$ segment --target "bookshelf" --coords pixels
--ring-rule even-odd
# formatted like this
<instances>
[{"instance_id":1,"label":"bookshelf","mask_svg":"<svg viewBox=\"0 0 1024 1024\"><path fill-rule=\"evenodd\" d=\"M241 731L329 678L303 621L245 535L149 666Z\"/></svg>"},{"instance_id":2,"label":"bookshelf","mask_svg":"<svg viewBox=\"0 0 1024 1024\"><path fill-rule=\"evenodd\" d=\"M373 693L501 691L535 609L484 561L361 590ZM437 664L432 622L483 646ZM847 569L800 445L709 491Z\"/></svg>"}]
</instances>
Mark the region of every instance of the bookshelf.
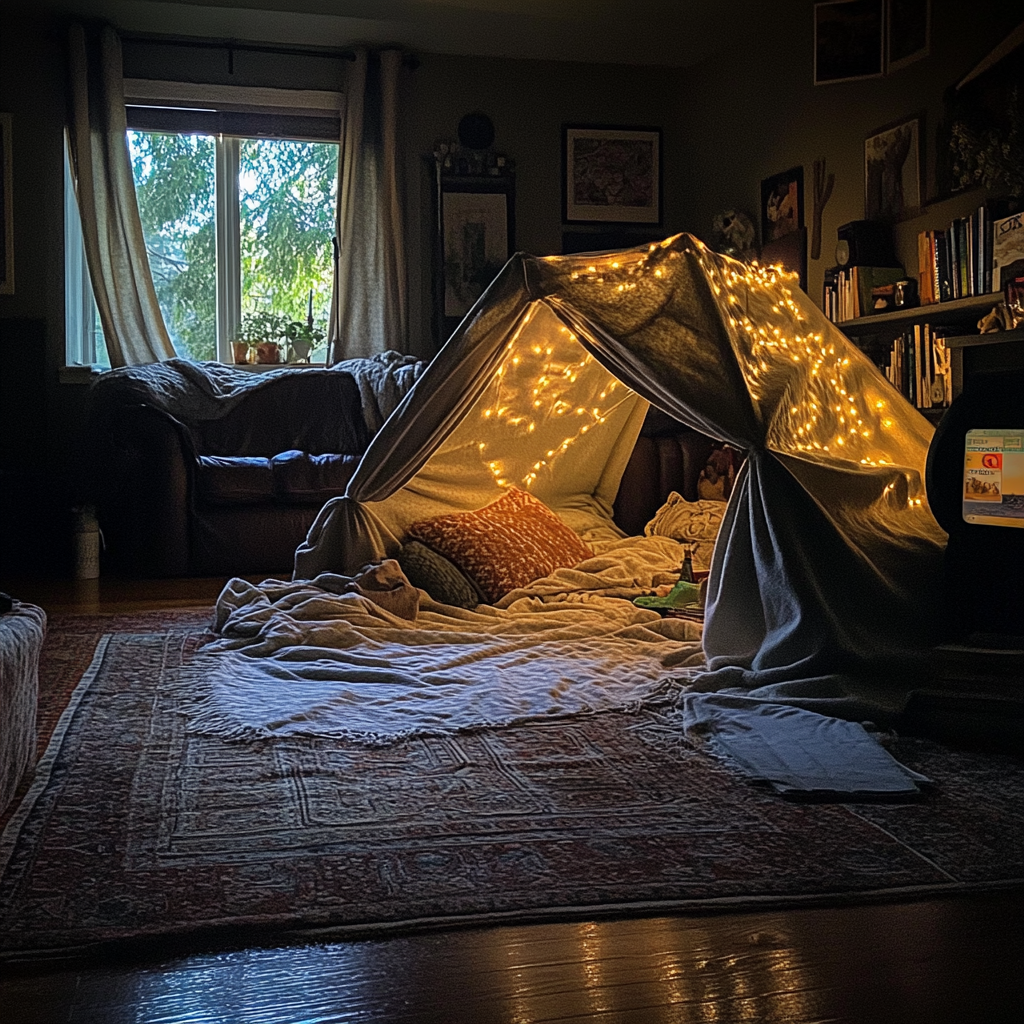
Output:
<instances>
[{"instance_id":1,"label":"bookshelf","mask_svg":"<svg viewBox=\"0 0 1024 1024\"><path fill-rule=\"evenodd\" d=\"M890 311L838 322L836 326L853 339L864 336L885 335L926 322L936 326L955 326L959 324L971 324L1004 300L1001 291Z\"/></svg>"},{"instance_id":2,"label":"bookshelf","mask_svg":"<svg viewBox=\"0 0 1024 1024\"><path fill-rule=\"evenodd\" d=\"M961 393L965 377L971 373L992 372L1024 368L1024 329L1020 328L1014 330L984 334L972 334L946 337L945 341L951 356L952 393L954 397Z\"/></svg>"},{"instance_id":3,"label":"bookshelf","mask_svg":"<svg viewBox=\"0 0 1024 1024\"><path fill-rule=\"evenodd\" d=\"M949 399L955 398L962 390L966 364L968 371L993 361L988 353L980 358L974 353L964 356L965 349L1017 340L1024 335L1021 331L981 335L976 332L976 322L1003 299L1002 292L989 293L879 313L843 321L836 325L877 364L885 363L890 344L898 345L895 339L912 334L916 328L928 325L927 332L931 337L942 339L942 344L948 352ZM944 401L935 405L915 403L921 413L937 424L948 406ZM932 342L926 342L926 349L930 349Z\"/></svg>"}]
</instances>

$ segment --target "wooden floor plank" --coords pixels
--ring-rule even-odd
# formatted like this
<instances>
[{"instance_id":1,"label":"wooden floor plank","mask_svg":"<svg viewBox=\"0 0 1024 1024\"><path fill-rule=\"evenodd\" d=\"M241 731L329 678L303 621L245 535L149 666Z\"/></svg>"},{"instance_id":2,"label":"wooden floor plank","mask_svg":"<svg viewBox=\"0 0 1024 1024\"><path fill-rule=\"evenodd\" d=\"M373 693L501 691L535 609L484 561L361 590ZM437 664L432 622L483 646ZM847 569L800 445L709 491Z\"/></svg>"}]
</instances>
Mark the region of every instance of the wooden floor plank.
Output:
<instances>
[{"instance_id":1,"label":"wooden floor plank","mask_svg":"<svg viewBox=\"0 0 1024 1024\"><path fill-rule=\"evenodd\" d=\"M354 1021L387 1024L507 1024L512 1021L548 1024L741 1022L800 1024L839 1021L872 1024L996 1024L1024 1019L1024 893L1009 892L901 904L479 929L369 941L227 952L141 965L20 975L9 967L0 981L0 1019L9 1024L58 1021L181 1024L233 1021L285 1024L301 1021Z\"/></svg>"}]
</instances>

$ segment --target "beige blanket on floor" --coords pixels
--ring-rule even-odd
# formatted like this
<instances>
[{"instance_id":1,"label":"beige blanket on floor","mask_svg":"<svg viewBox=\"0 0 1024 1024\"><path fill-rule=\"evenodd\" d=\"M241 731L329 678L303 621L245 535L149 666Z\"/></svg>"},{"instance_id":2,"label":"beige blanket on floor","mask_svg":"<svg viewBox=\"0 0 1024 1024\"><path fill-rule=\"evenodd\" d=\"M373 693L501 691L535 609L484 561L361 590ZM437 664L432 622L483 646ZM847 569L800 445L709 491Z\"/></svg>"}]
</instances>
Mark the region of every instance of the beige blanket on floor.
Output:
<instances>
[{"instance_id":1,"label":"beige blanket on floor","mask_svg":"<svg viewBox=\"0 0 1024 1024\"><path fill-rule=\"evenodd\" d=\"M407 612L395 563L389 562L366 578L324 574L311 581L230 581L218 599L215 624L219 634L181 674L181 693L194 731L241 738L293 735L339 736L377 745L412 736L515 723L540 718L636 707L676 689L689 669L703 665L699 625L633 606L631 598L677 579L681 546L663 536L594 541L595 556L571 569L561 569L493 605L466 611L436 602L421 591L414 621L385 607ZM373 591L389 595L375 601Z\"/></svg>"}]
</instances>

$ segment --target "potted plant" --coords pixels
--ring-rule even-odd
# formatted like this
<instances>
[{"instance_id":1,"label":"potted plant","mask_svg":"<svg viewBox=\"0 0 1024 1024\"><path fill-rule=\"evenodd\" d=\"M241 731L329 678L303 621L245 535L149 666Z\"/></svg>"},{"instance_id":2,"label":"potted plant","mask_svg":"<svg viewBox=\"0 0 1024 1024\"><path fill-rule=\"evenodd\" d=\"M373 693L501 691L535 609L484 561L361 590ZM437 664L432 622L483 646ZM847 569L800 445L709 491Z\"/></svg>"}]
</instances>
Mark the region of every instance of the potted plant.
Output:
<instances>
[{"instance_id":1,"label":"potted plant","mask_svg":"<svg viewBox=\"0 0 1024 1024\"><path fill-rule=\"evenodd\" d=\"M256 362L260 364L276 364L281 362L281 346L279 342L270 340L261 342L256 345Z\"/></svg>"},{"instance_id":2,"label":"potted plant","mask_svg":"<svg viewBox=\"0 0 1024 1024\"><path fill-rule=\"evenodd\" d=\"M287 341L287 362L309 362L311 352L324 340L325 336L324 332L309 322L292 320L285 326L285 337Z\"/></svg>"},{"instance_id":3,"label":"potted plant","mask_svg":"<svg viewBox=\"0 0 1024 1024\"><path fill-rule=\"evenodd\" d=\"M252 353L252 345L247 341L236 338L232 343L232 351L235 364L249 364Z\"/></svg>"},{"instance_id":4,"label":"potted plant","mask_svg":"<svg viewBox=\"0 0 1024 1024\"><path fill-rule=\"evenodd\" d=\"M247 346L250 353L254 353L256 362L262 364L275 364L281 362L282 342L288 322L286 317L271 312L261 311L254 311L244 314L235 336L234 346ZM237 363L240 349L235 347L235 358Z\"/></svg>"}]
</instances>

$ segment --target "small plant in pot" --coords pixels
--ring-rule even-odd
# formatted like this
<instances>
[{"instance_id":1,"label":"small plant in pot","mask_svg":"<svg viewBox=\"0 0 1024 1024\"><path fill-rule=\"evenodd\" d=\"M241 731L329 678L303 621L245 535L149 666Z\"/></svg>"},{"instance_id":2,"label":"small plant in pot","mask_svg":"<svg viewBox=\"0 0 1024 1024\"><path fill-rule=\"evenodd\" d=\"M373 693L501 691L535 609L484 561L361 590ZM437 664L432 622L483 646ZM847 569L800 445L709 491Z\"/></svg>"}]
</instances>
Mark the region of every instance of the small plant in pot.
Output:
<instances>
[{"instance_id":1,"label":"small plant in pot","mask_svg":"<svg viewBox=\"0 0 1024 1024\"><path fill-rule=\"evenodd\" d=\"M324 332L308 322L293 320L288 323L285 329L285 336L287 340L287 362L309 362L311 353L325 338Z\"/></svg>"},{"instance_id":2,"label":"small plant in pot","mask_svg":"<svg viewBox=\"0 0 1024 1024\"><path fill-rule=\"evenodd\" d=\"M278 314L262 311L254 311L244 315L235 336L234 345L247 345L249 350L255 353L255 362L263 364L275 364L281 362L282 342L285 337L285 330L289 322L287 318ZM237 363L239 351L236 347L235 356Z\"/></svg>"},{"instance_id":3,"label":"small plant in pot","mask_svg":"<svg viewBox=\"0 0 1024 1024\"><path fill-rule=\"evenodd\" d=\"M231 342L234 364L249 364L253 351L253 346L248 342L237 338Z\"/></svg>"}]
</instances>

